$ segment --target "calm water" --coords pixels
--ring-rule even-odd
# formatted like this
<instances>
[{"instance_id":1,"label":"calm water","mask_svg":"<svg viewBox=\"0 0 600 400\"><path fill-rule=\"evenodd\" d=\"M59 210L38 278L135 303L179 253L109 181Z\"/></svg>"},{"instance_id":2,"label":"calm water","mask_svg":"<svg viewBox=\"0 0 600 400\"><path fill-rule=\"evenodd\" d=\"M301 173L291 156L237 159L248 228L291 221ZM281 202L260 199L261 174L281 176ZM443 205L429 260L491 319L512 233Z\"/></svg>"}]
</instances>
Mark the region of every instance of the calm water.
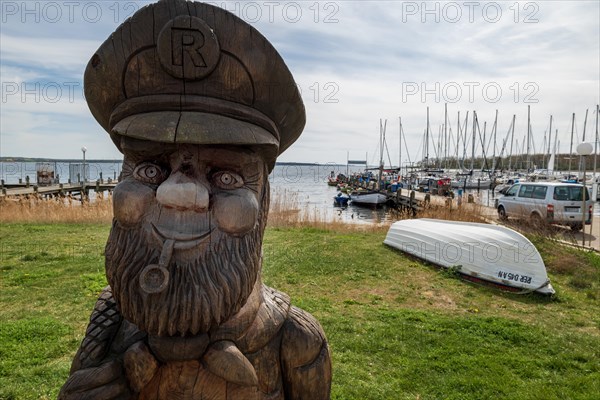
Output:
<instances>
[{"instance_id":1,"label":"calm water","mask_svg":"<svg viewBox=\"0 0 600 400\"><path fill-rule=\"evenodd\" d=\"M333 198L338 192L335 187L328 186L326 181L332 170L336 174L341 173L346 174L359 173L365 169L361 166L351 166L347 169L346 165L326 164L328 165L313 165L303 166L295 165L287 166L281 165L275 167L270 176L272 198L276 199L279 195L286 199L293 199L292 203L297 203L300 209L316 214L322 219L331 221L380 222L394 218L387 207L369 208L350 205L344 209L333 206Z\"/></svg>"}]
</instances>

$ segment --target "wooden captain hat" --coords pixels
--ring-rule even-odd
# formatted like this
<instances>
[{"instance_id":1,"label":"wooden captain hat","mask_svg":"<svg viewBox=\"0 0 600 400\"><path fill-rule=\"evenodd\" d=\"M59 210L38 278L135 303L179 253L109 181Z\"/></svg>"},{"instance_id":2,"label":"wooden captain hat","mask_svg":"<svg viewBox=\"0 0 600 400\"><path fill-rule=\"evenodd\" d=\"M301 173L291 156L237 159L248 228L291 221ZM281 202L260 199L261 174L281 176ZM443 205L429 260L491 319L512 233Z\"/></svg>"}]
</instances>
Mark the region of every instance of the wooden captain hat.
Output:
<instances>
[{"instance_id":1,"label":"wooden captain hat","mask_svg":"<svg viewBox=\"0 0 600 400\"><path fill-rule=\"evenodd\" d=\"M207 4L182 0L162 0L157 3L145 6L122 24L99 48L88 63L84 78L86 100L93 115L120 149L120 136L167 143L224 144L257 147L272 169L276 158L299 137L305 125L305 111L300 94L291 73L281 57L269 41L250 25L226 10Z\"/></svg>"}]
</instances>

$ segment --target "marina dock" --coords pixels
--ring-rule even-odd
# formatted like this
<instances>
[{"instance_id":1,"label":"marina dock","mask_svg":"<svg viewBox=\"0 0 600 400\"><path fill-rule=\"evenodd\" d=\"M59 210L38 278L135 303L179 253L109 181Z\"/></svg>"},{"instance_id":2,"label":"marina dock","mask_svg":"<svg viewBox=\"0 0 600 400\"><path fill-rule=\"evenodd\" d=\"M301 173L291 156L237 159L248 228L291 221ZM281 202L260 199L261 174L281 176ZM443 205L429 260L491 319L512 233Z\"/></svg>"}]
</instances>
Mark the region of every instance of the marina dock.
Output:
<instances>
[{"instance_id":1,"label":"marina dock","mask_svg":"<svg viewBox=\"0 0 600 400\"><path fill-rule=\"evenodd\" d=\"M28 196L38 196L47 198L60 196L61 197L70 196L83 198L89 196L89 192L93 190L96 194L107 191L112 192L119 181L111 180L106 181L100 180L93 182L63 183L44 185L31 184L27 183L9 184L0 183L0 199L5 198Z\"/></svg>"},{"instance_id":2,"label":"marina dock","mask_svg":"<svg viewBox=\"0 0 600 400\"><path fill-rule=\"evenodd\" d=\"M448 206L450 202L454 201L455 204L458 201L450 196L441 196L413 190L399 188L396 192L381 192L386 195L388 199L387 203L398 208L410 208L416 211L421 211L426 205L441 206ZM465 196L465 202L468 202L468 196Z\"/></svg>"}]
</instances>

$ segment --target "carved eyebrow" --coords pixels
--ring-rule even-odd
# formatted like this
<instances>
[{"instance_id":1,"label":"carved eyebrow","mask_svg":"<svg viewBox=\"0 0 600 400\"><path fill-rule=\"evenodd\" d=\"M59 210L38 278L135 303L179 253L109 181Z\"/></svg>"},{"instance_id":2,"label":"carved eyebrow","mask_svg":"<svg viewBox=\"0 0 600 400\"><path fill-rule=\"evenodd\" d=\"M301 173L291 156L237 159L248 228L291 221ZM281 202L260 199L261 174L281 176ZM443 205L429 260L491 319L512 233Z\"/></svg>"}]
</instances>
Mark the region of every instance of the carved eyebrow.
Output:
<instances>
[{"instance_id":1,"label":"carved eyebrow","mask_svg":"<svg viewBox=\"0 0 600 400\"><path fill-rule=\"evenodd\" d=\"M243 176L253 176L260 173L261 169L257 162L253 161L249 161L229 160L220 159L213 162L209 163L210 167L217 170L229 170L234 171L239 174Z\"/></svg>"},{"instance_id":2,"label":"carved eyebrow","mask_svg":"<svg viewBox=\"0 0 600 400\"><path fill-rule=\"evenodd\" d=\"M121 148L124 153L130 154L136 157L149 158L155 158L172 153L176 149L171 145L172 144L138 140L132 140L124 137L121 142Z\"/></svg>"}]
</instances>

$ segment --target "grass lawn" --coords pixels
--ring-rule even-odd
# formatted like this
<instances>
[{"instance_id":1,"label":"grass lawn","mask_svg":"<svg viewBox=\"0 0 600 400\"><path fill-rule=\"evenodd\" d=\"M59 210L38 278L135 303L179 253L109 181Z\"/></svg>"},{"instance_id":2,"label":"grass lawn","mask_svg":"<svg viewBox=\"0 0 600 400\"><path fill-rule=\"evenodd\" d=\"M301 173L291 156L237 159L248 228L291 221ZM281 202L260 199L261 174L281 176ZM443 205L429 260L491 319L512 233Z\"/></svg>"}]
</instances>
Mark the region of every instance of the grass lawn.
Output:
<instances>
[{"instance_id":1,"label":"grass lawn","mask_svg":"<svg viewBox=\"0 0 600 400\"><path fill-rule=\"evenodd\" d=\"M333 399L596 399L600 397L600 256L559 246L542 238L532 238L545 260L557 296L551 298L535 295L517 295L463 281L451 274L421 263L383 245L384 233L335 232L310 228L269 228L265 236L263 276L265 283L288 293L295 304L314 314L321 321L330 342L334 369L332 395ZM72 358L83 336L92 307L100 290L105 284L102 252L109 230L109 224L3 224L0 228L0 399L54 399L67 376Z\"/></svg>"}]
</instances>

